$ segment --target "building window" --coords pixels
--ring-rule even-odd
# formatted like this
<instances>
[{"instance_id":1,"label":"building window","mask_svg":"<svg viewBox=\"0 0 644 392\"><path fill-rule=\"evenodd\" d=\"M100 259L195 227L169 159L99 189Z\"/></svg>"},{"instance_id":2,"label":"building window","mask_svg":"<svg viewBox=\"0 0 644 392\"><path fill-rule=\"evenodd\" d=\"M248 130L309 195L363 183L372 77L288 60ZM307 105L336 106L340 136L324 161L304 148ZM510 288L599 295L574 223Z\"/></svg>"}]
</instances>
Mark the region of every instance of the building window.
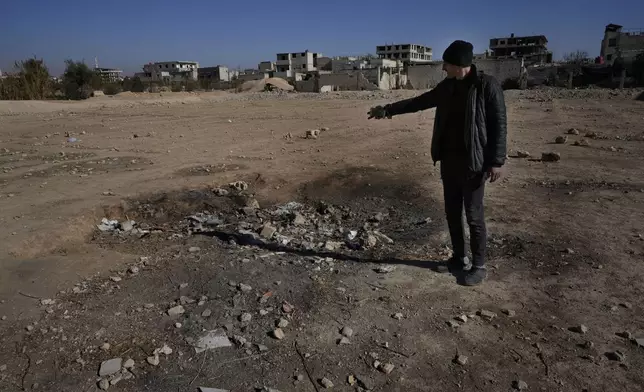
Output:
<instances>
[{"instance_id":1,"label":"building window","mask_svg":"<svg viewBox=\"0 0 644 392\"><path fill-rule=\"evenodd\" d=\"M608 54L607 56L606 54L606 59L607 61L611 61L612 59L612 54Z\"/></svg>"},{"instance_id":2,"label":"building window","mask_svg":"<svg viewBox=\"0 0 644 392\"><path fill-rule=\"evenodd\" d=\"M505 45L506 43L506 41L504 40L500 40L499 43L501 45Z\"/></svg>"},{"instance_id":3,"label":"building window","mask_svg":"<svg viewBox=\"0 0 644 392\"><path fill-rule=\"evenodd\" d=\"M608 46L611 47L616 47L617 45L617 39L615 38L610 38L608 42Z\"/></svg>"},{"instance_id":4,"label":"building window","mask_svg":"<svg viewBox=\"0 0 644 392\"><path fill-rule=\"evenodd\" d=\"M167 65L166 63L165 68L168 68L168 64Z\"/></svg>"}]
</instances>

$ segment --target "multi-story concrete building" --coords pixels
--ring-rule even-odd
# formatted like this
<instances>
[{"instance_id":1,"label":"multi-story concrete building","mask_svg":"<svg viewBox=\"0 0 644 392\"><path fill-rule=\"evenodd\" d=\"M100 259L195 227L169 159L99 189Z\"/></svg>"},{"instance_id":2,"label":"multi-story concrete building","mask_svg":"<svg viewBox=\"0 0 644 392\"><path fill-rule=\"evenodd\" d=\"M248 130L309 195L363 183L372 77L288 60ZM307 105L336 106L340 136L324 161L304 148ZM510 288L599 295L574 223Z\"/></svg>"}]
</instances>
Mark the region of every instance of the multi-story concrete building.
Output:
<instances>
[{"instance_id":1,"label":"multi-story concrete building","mask_svg":"<svg viewBox=\"0 0 644 392\"><path fill-rule=\"evenodd\" d=\"M197 71L197 76L199 80L208 80L214 82L229 82L231 79L230 72L228 68L224 66L218 65L219 66L198 68Z\"/></svg>"},{"instance_id":2,"label":"multi-story concrete building","mask_svg":"<svg viewBox=\"0 0 644 392\"><path fill-rule=\"evenodd\" d=\"M258 70L261 72L272 72L276 70L276 66L275 62L269 61L262 61L264 62L260 62L258 66Z\"/></svg>"},{"instance_id":3,"label":"multi-story concrete building","mask_svg":"<svg viewBox=\"0 0 644 392\"><path fill-rule=\"evenodd\" d=\"M607 64L613 64L617 58L621 59L626 63L630 63L640 54L644 53L644 29L625 29L621 25L609 24L605 27L605 31L601 46L601 55Z\"/></svg>"},{"instance_id":4,"label":"multi-story concrete building","mask_svg":"<svg viewBox=\"0 0 644 392\"><path fill-rule=\"evenodd\" d=\"M199 63L191 61L170 61L168 62L158 62L145 64L143 67L143 72L135 74L135 76L139 77L144 81L167 82L177 82L189 80L198 80L198 73Z\"/></svg>"},{"instance_id":5,"label":"multi-story concrete building","mask_svg":"<svg viewBox=\"0 0 644 392\"><path fill-rule=\"evenodd\" d=\"M431 62L432 52L431 48L423 45L413 44L389 44L387 45L377 46L376 53L381 59L400 60L406 65L427 63Z\"/></svg>"},{"instance_id":6,"label":"multi-story concrete building","mask_svg":"<svg viewBox=\"0 0 644 392\"><path fill-rule=\"evenodd\" d=\"M310 52L307 50L303 52L293 53L278 53L277 56L275 77L290 78L295 77L297 73L303 74L309 72L317 71L317 59L323 56L319 53Z\"/></svg>"},{"instance_id":7,"label":"multi-story concrete building","mask_svg":"<svg viewBox=\"0 0 644 392\"><path fill-rule=\"evenodd\" d=\"M490 55L488 58L494 59L515 58L523 58L526 62L533 63L548 63L552 62L552 52L548 51L547 46L548 40L544 35L516 37L513 33L508 37L499 37L490 39L489 45Z\"/></svg>"}]
</instances>

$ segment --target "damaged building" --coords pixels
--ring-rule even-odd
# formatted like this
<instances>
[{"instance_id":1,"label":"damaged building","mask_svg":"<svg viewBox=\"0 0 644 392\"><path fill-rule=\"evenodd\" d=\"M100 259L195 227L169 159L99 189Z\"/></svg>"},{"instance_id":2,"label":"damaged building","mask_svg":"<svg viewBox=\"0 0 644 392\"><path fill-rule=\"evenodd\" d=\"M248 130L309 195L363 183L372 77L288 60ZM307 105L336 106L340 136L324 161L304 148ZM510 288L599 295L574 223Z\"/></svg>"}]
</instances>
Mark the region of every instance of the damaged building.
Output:
<instances>
[{"instance_id":1,"label":"damaged building","mask_svg":"<svg viewBox=\"0 0 644 392\"><path fill-rule=\"evenodd\" d=\"M617 58L621 59L626 63L630 63L639 55L644 53L644 29L624 29L623 26L615 24L608 24L605 28L604 37L602 41L600 53L606 64L612 65Z\"/></svg>"},{"instance_id":2,"label":"damaged building","mask_svg":"<svg viewBox=\"0 0 644 392\"><path fill-rule=\"evenodd\" d=\"M143 81L154 82L180 82L188 80L196 81L198 78L198 73L199 63L191 61L168 61L166 62L157 62L145 64L143 67L143 72L137 73L134 75Z\"/></svg>"},{"instance_id":3,"label":"damaged building","mask_svg":"<svg viewBox=\"0 0 644 392\"><path fill-rule=\"evenodd\" d=\"M543 64L552 62L552 52L548 50L547 46L548 40L544 35L526 36L516 37L513 32L509 37L500 37L490 39L489 46L490 54L488 58L495 59L504 59L521 58L525 60L526 64Z\"/></svg>"},{"instance_id":4,"label":"damaged building","mask_svg":"<svg viewBox=\"0 0 644 392\"><path fill-rule=\"evenodd\" d=\"M416 44L389 44L385 45L377 46L376 53L380 59L399 60L401 61L406 65L429 63L432 59L432 49L427 46Z\"/></svg>"},{"instance_id":5,"label":"damaged building","mask_svg":"<svg viewBox=\"0 0 644 392\"><path fill-rule=\"evenodd\" d=\"M298 79L297 74L305 74L310 72L317 71L318 58L322 57L321 53L316 53L305 50L304 52L284 53L278 53L275 65L275 71L274 76L285 79L294 78Z\"/></svg>"}]
</instances>

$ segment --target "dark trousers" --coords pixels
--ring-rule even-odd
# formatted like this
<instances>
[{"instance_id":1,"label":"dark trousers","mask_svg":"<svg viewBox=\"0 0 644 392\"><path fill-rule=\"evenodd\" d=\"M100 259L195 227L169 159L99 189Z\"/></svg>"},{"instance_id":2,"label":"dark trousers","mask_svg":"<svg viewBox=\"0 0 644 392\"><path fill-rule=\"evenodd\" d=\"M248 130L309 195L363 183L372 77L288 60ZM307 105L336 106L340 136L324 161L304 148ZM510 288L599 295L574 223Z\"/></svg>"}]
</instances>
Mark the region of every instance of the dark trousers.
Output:
<instances>
[{"instance_id":1,"label":"dark trousers","mask_svg":"<svg viewBox=\"0 0 644 392\"><path fill-rule=\"evenodd\" d=\"M484 189L487 178L487 173L472 173L467 170L467 158L441 161L441 174L444 190L444 201L448 225L453 249L454 257L466 257L465 246L465 239L462 215L464 206L466 218L470 231L470 244L472 256L472 264L476 267L483 267L485 263L485 256L487 236L484 218Z\"/></svg>"}]
</instances>

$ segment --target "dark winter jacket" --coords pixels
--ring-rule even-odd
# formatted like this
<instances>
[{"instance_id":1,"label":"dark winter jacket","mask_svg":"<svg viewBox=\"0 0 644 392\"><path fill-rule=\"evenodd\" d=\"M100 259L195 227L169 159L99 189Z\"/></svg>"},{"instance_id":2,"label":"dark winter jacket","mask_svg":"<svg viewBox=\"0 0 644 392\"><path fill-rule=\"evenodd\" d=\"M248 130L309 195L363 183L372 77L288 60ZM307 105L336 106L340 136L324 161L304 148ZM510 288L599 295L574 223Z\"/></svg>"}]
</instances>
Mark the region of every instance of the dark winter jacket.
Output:
<instances>
[{"instance_id":1,"label":"dark winter jacket","mask_svg":"<svg viewBox=\"0 0 644 392\"><path fill-rule=\"evenodd\" d=\"M470 172L480 172L492 167L501 167L505 163L506 151L507 119L503 91L497 80L490 76L477 73L476 67L472 66L472 73L474 80L468 94L464 137L468 158L468 164ZM442 160L441 138L446 130L446 121L449 110L446 106L450 101L456 80L446 78L430 91L413 98L386 105L385 110L388 117L437 107L431 146L431 153L434 163Z\"/></svg>"}]
</instances>

